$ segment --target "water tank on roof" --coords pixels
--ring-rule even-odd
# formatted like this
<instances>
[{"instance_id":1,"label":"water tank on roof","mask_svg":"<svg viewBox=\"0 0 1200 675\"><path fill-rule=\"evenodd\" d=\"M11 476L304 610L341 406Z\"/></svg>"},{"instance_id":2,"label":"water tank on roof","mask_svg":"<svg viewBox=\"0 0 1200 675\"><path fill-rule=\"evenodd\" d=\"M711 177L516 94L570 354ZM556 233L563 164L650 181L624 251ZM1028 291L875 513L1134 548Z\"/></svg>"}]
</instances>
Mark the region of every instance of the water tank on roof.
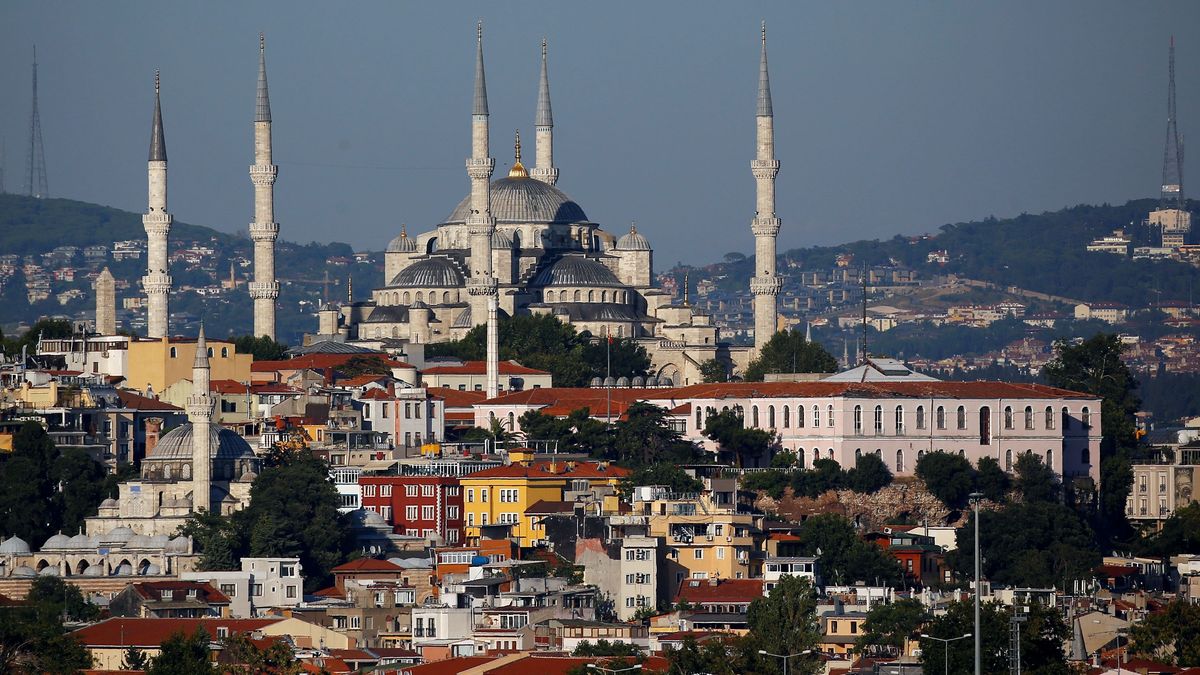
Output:
<instances>
[{"instance_id":1,"label":"water tank on roof","mask_svg":"<svg viewBox=\"0 0 1200 675\"><path fill-rule=\"evenodd\" d=\"M471 559L471 566L481 566L491 562L487 556L477 555Z\"/></svg>"}]
</instances>

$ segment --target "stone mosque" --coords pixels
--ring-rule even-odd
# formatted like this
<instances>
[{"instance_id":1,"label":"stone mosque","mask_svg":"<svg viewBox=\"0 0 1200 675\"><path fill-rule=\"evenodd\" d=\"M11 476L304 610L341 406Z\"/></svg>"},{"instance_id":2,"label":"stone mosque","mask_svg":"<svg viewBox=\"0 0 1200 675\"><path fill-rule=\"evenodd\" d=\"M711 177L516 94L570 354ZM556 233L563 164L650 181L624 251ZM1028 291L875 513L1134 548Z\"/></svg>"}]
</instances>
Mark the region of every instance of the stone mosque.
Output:
<instances>
[{"instance_id":1,"label":"stone mosque","mask_svg":"<svg viewBox=\"0 0 1200 675\"><path fill-rule=\"evenodd\" d=\"M524 166L520 135L515 138L513 164L505 177L491 181L495 161L489 151L488 106L481 25L477 33L472 120L472 155L466 162L471 191L435 228L411 236L404 227L385 249L385 285L372 290L370 300L322 307L315 341L330 339L388 346L454 340L486 321L489 305L503 314L549 314L595 336L633 339L647 349L652 361L652 375L659 383L681 385L701 382L700 364L713 358L741 371L776 329L775 301L781 285L775 274L775 240L780 226L774 212L774 180L779 164L774 158L773 116L767 71L765 27L763 33L757 112L757 154L751 168L757 184L757 209L752 224L759 266L751 286L755 307L756 343L754 349L727 344L709 316L689 304L685 288L682 301L654 286L653 250L645 234L633 225L619 237L590 220L580 205L558 187L559 171L553 156L554 123L551 106L546 43L542 42L540 78L535 116L534 166Z\"/></svg>"}]
</instances>

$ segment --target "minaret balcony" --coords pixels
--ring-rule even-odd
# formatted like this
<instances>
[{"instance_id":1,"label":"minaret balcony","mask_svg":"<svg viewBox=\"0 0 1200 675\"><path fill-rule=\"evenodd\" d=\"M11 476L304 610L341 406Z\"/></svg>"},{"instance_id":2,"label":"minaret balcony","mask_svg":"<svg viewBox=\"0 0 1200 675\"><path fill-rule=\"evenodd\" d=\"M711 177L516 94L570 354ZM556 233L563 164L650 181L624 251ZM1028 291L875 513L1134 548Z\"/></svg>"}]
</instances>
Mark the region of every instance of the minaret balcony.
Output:
<instances>
[{"instance_id":1,"label":"minaret balcony","mask_svg":"<svg viewBox=\"0 0 1200 675\"><path fill-rule=\"evenodd\" d=\"M274 241L277 237L280 229L278 223L270 222L261 223L252 221L249 225L249 234L252 241Z\"/></svg>"},{"instance_id":2,"label":"minaret balcony","mask_svg":"<svg viewBox=\"0 0 1200 675\"><path fill-rule=\"evenodd\" d=\"M172 216L164 211L143 214L142 219L145 230L148 236L167 236L169 232L173 220Z\"/></svg>"},{"instance_id":3,"label":"minaret balcony","mask_svg":"<svg viewBox=\"0 0 1200 675\"><path fill-rule=\"evenodd\" d=\"M493 277L488 277L480 278L476 277L468 280L467 290L469 295L476 296L481 296L496 295L498 291L498 281Z\"/></svg>"},{"instance_id":4,"label":"minaret balcony","mask_svg":"<svg viewBox=\"0 0 1200 675\"><path fill-rule=\"evenodd\" d=\"M753 175L757 179L774 179L779 171L780 163L778 160L764 160L756 159L751 161L751 167Z\"/></svg>"},{"instance_id":5,"label":"minaret balcony","mask_svg":"<svg viewBox=\"0 0 1200 675\"><path fill-rule=\"evenodd\" d=\"M169 275L161 273L150 273L142 278L142 284L144 289L147 294L165 294L169 293L173 281Z\"/></svg>"},{"instance_id":6,"label":"minaret balcony","mask_svg":"<svg viewBox=\"0 0 1200 675\"><path fill-rule=\"evenodd\" d=\"M493 173L495 164L494 158L472 158L467 159L465 163L468 175L473 180L485 180L490 178Z\"/></svg>"},{"instance_id":7,"label":"minaret balcony","mask_svg":"<svg viewBox=\"0 0 1200 675\"><path fill-rule=\"evenodd\" d=\"M778 295L782 289L783 281L780 277L771 276L769 277L753 277L750 283L750 290L753 295Z\"/></svg>"},{"instance_id":8,"label":"minaret balcony","mask_svg":"<svg viewBox=\"0 0 1200 675\"><path fill-rule=\"evenodd\" d=\"M249 295L254 299L274 299L279 296L279 282L265 282L253 281L248 284Z\"/></svg>"},{"instance_id":9,"label":"minaret balcony","mask_svg":"<svg viewBox=\"0 0 1200 675\"><path fill-rule=\"evenodd\" d=\"M774 217L755 217L752 222L752 233L757 237L773 237L777 236L781 228L781 219Z\"/></svg>"},{"instance_id":10,"label":"minaret balcony","mask_svg":"<svg viewBox=\"0 0 1200 675\"><path fill-rule=\"evenodd\" d=\"M278 166L271 164L257 164L249 166L249 175L254 186L259 187L268 187L274 184L276 180L278 171Z\"/></svg>"}]
</instances>

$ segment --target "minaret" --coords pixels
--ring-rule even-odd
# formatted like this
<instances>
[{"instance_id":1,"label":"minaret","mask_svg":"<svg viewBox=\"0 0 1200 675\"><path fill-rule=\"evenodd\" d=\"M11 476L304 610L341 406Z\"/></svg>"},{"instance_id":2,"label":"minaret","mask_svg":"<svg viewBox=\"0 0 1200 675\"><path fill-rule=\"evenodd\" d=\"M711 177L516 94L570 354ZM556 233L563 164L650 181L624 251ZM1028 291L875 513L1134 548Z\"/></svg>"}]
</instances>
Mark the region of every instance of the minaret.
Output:
<instances>
[{"instance_id":1,"label":"minaret","mask_svg":"<svg viewBox=\"0 0 1200 675\"><path fill-rule=\"evenodd\" d=\"M477 25L477 51L472 118L472 155L466 162L467 173L471 181L470 212L466 220L470 247L468 290L472 322L478 324L485 322L489 306L497 294L497 285L492 271L491 241L497 225L490 211L490 178L493 172L495 161L489 154L489 114L486 89L482 43L482 21Z\"/></svg>"},{"instance_id":2,"label":"minaret","mask_svg":"<svg viewBox=\"0 0 1200 675\"><path fill-rule=\"evenodd\" d=\"M95 321L96 333L106 336L116 335L115 290L115 280L108 268L104 267L98 276L94 284L95 300Z\"/></svg>"},{"instance_id":3,"label":"minaret","mask_svg":"<svg viewBox=\"0 0 1200 675\"><path fill-rule=\"evenodd\" d=\"M192 511L210 510L211 480L211 452L210 448L212 428L213 400L210 393L210 368L203 324L201 324L198 336L193 366L192 391L187 401L187 414L192 427Z\"/></svg>"},{"instance_id":4,"label":"minaret","mask_svg":"<svg viewBox=\"0 0 1200 675\"><path fill-rule=\"evenodd\" d=\"M274 185L277 175L277 166L272 163L271 117L265 63L265 36L260 33L260 53L254 126L254 142L255 162L248 170L254 189L255 219L249 226L249 233L254 245L254 279L249 285L249 293L253 299L254 333L256 337L267 336L274 340L276 336L275 320L276 302L279 292L279 285L275 277L275 244L280 226L274 221Z\"/></svg>"},{"instance_id":5,"label":"minaret","mask_svg":"<svg viewBox=\"0 0 1200 675\"><path fill-rule=\"evenodd\" d=\"M148 211L143 217L143 223L148 239L147 262L147 273L143 278L143 287L147 297L147 336L154 338L166 337L168 333L169 297L172 281L169 275L168 250L168 235L173 219L167 211L167 159L160 101L160 85L159 72L155 72L155 102L148 162Z\"/></svg>"},{"instance_id":6,"label":"minaret","mask_svg":"<svg viewBox=\"0 0 1200 675\"><path fill-rule=\"evenodd\" d=\"M553 120L548 79L547 54L547 43L545 38L542 39L541 68L535 122L536 155L535 166L530 172L530 176L543 182L553 185L557 182L559 171L553 164Z\"/></svg>"},{"instance_id":7,"label":"minaret","mask_svg":"<svg viewBox=\"0 0 1200 675\"><path fill-rule=\"evenodd\" d=\"M775 213L775 179L780 166L774 155L773 126L773 112L768 73L765 21L762 27L762 41L756 117L756 158L750 163L756 182L756 215L752 223L752 231L755 237L755 257L756 275L752 278L750 286L754 299L755 354L759 353L777 330L777 298L783 282L776 276L776 240L781 224Z\"/></svg>"}]
</instances>

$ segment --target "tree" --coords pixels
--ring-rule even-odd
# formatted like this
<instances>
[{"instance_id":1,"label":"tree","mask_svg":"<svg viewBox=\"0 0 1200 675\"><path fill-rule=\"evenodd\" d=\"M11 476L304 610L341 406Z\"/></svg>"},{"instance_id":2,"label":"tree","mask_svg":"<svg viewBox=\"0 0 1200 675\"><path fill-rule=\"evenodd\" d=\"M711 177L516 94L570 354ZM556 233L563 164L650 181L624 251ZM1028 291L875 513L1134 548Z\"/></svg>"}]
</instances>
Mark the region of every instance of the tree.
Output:
<instances>
[{"instance_id":1,"label":"tree","mask_svg":"<svg viewBox=\"0 0 1200 675\"><path fill-rule=\"evenodd\" d=\"M19 604L0 606L0 673L75 673L92 665L90 656L82 644L66 631L64 622L94 620L100 612L97 608L86 601L79 589L53 577L38 577L33 583L25 601Z\"/></svg>"},{"instance_id":2,"label":"tree","mask_svg":"<svg viewBox=\"0 0 1200 675\"><path fill-rule=\"evenodd\" d=\"M954 453L938 452L928 452L918 459L916 466L916 475L924 482L931 493L950 508L960 509L966 506L968 497L975 487L975 472L967 459Z\"/></svg>"},{"instance_id":3,"label":"tree","mask_svg":"<svg viewBox=\"0 0 1200 675\"><path fill-rule=\"evenodd\" d=\"M53 442L39 423L26 421L13 437L13 449L0 472L0 516L3 520L3 531L17 533L34 547L58 530L59 515L53 507L55 492L52 469L57 452Z\"/></svg>"},{"instance_id":4,"label":"tree","mask_svg":"<svg viewBox=\"0 0 1200 675\"><path fill-rule=\"evenodd\" d=\"M892 603L877 605L868 612L865 621L864 632L856 642L856 652L867 655L885 655L894 656L902 653L907 640L914 638L924 624L933 617L920 600L913 598L901 598Z\"/></svg>"},{"instance_id":5,"label":"tree","mask_svg":"<svg viewBox=\"0 0 1200 675\"><path fill-rule=\"evenodd\" d=\"M160 654L152 660L150 667L147 671L148 675L215 675L218 671L212 664L209 647L211 638L203 628L198 628L195 633L189 636L181 632L171 636L162 643Z\"/></svg>"},{"instance_id":6,"label":"tree","mask_svg":"<svg viewBox=\"0 0 1200 675\"><path fill-rule=\"evenodd\" d=\"M280 360L286 358L288 346L265 335L257 337L249 334L234 338L235 352L242 354L251 354L254 361L269 360Z\"/></svg>"},{"instance_id":7,"label":"tree","mask_svg":"<svg viewBox=\"0 0 1200 675\"><path fill-rule=\"evenodd\" d=\"M1068 634L1067 626L1057 612L1035 603L1029 606L1028 618L1021 626L1020 647L1022 672L1032 675L1066 675L1070 672L1063 651L1063 644ZM1003 673L1009 671L1008 652L1012 608L998 603L987 603L981 607L980 615L982 650L982 672L987 673ZM973 673L974 655L973 640L965 639L942 644L927 640L920 656L923 672L938 673L943 671L944 659L948 660L948 670L952 673ZM928 624L925 631L929 635L946 639L974 633L973 602L955 602L950 605L945 613Z\"/></svg>"},{"instance_id":8,"label":"tree","mask_svg":"<svg viewBox=\"0 0 1200 675\"><path fill-rule=\"evenodd\" d=\"M1030 452L1020 454L1015 464L1016 482L1017 489L1026 503L1037 502L1061 502L1062 489L1052 468L1044 464L1040 456Z\"/></svg>"},{"instance_id":9,"label":"tree","mask_svg":"<svg viewBox=\"0 0 1200 675\"><path fill-rule=\"evenodd\" d=\"M703 483L689 474L677 465L670 463L659 463L641 467L635 470L621 482L621 490L623 494L631 494L634 487L641 486L668 486L672 492L680 493L699 492L704 489Z\"/></svg>"},{"instance_id":10,"label":"tree","mask_svg":"<svg viewBox=\"0 0 1200 675\"><path fill-rule=\"evenodd\" d=\"M1200 554L1200 503L1192 503L1177 510L1164 522L1160 531L1151 537L1143 541L1144 553L1160 557L1183 554Z\"/></svg>"},{"instance_id":11,"label":"tree","mask_svg":"<svg viewBox=\"0 0 1200 675\"><path fill-rule=\"evenodd\" d=\"M1133 644L1133 652L1141 656L1183 667L1200 666L1200 606L1176 600L1169 603L1164 611L1152 613L1142 621L1133 625L1129 631Z\"/></svg>"},{"instance_id":12,"label":"tree","mask_svg":"<svg viewBox=\"0 0 1200 675\"><path fill-rule=\"evenodd\" d=\"M798 533L800 549L807 555L816 555L821 574L827 582L837 584L852 584L858 581L894 585L901 584L902 573L899 563L880 548L861 540L856 534L850 521L840 514L827 513L812 516L803 522Z\"/></svg>"},{"instance_id":13,"label":"tree","mask_svg":"<svg viewBox=\"0 0 1200 675\"><path fill-rule=\"evenodd\" d=\"M700 363L699 370L703 383L721 383L729 381L730 374L728 365L716 359L709 359Z\"/></svg>"},{"instance_id":14,"label":"tree","mask_svg":"<svg viewBox=\"0 0 1200 675\"><path fill-rule=\"evenodd\" d=\"M975 481L977 491L983 494L985 498L993 502L1000 503L1006 499L1011 482L1008 474L1001 468L997 459L989 455L980 459L977 466Z\"/></svg>"},{"instance_id":15,"label":"tree","mask_svg":"<svg viewBox=\"0 0 1200 675\"><path fill-rule=\"evenodd\" d=\"M1043 367L1042 376L1047 383L1057 387L1096 395L1103 399L1101 420L1105 449L1109 453L1119 448L1130 448L1136 445L1134 416L1141 403L1135 392L1139 383L1120 357L1125 348L1116 334L1099 333L1077 345L1061 340L1055 343L1056 357Z\"/></svg>"},{"instance_id":16,"label":"tree","mask_svg":"<svg viewBox=\"0 0 1200 675\"><path fill-rule=\"evenodd\" d=\"M795 654L805 650L814 649L820 640L820 634L816 621L816 593L807 578L784 575L766 597L755 598L748 607L747 622L753 639L767 651L784 654ZM817 672L815 662L797 659L792 662L789 672L800 674L809 674ZM774 672L778 665L777 659L765 660L766 672Z\"/></svg>"},{"instance_id":17,"label":"tree","mask_svg":"<svg viewBox=\"0 0 1200 675\"><path fill-rule=\"evenodd\" d=\"M837 360L819 344L806 341L803 333L798 329L776 332L766 344L757 358L751 362L745 373L744 380L749 381L763 381L765 374L780 373L828 373L837 371Z\"/></svg>"},{"instance_id":18,"label":"tree","mask_svg":"<svg viewBox=\"0 0 1200 675\"><path fill-rule=\"evenodd\" d=\"M603 656L610 657L614 656L637 657L642 653L635 644L619 641L611 642L602 638L593 644L586 640L581 641L573 652L572 656Z\"/></svg>"},{"instance_id":19,"label":"tree","mask_svg":"<svg viewBox=\"0 0 1200 675\"><path fill-rule=\"evenodd\" d=\"M57 478L58 492L55 506L60 518L59 527L67 532L76 531L82 528L85 518L94 514L97 506L107 495L105 483L106 473L105 468L95 461L82 448L68 448L59 455L55 461L53 472Z\"/></svg>"},{"instance_id":20,"label":"tree","mask_svg":"<svg viewBox=\"0 0 1200 675\"><path fill-rule=\"evenodd\" d=\"M1101 561L1092 530L1076 511L1061 503L1049 502L1009 504L999 511L981 511L980 518L982 565L983 576L997 585L1040 588L1052 587L1066 579L1091 578L1093 568ZM948 559L963 578L973 575L974 538L974 513L967 525L957 531L957 550L948 554Z\"/></svg>"},{"instance_id":21,"label":"tree","mask_svg":"<svg viewBox=\"0 0 1200 675\"><path fill-rule=\"evenodd\" d=\"M855 467L846 472L845 483L847 487L857 493L868 494L876 492L892 482L893 476L881 458L874 454L868 453L857 457Z\"/></svg>"},{"instance_id":22,"label":"tree","mask_svg":"<svg viewBox=\"0 0 1200 675\"><path fill-rule=\"evenodd\" d=\"M696 460L704 456L700 449L693 443L683 438L681 433L671 428L665 408L642 402L635 402L627 408L623 419L616 422L613 427L610 457L629 467L634 468L665 462L684 463Z\"/></svg>"},{"instance_id":23,"label":"tree","mask_svg":"<svg viewBox=\"0 0 1200 675\"><path fill-rule=\"evenodd\" d=\"M150 657L143 651L135 647L130 646L124 653L121 669L125 670L142 671L148 670L151 663Z\"/></svg>"},{"instance_id":24,"label":"tree","mask_svg":"<svg viewBox=\"0 0 1200 675\"><path fill-rule=\"evenodd\" d=\"M752 458L756 461L772 456L772 449L778 447L778 438L770 432L755 428L747 428L741 414L733 410L726 410L714 415L710 415L705 422L704 435L717 442L721 450L732 456L737 467L747 466L747 460Z\"/></svg>"},{"instance_id":25,"label":"tree","mask_svg":"<svg viewBox=\"0 0 1200 675\"><path fill-rule=\"evenodd\" d=\"M201 571L222 571L240 569L239 560L246 552L242 534L235 525L232 519L211 511L202 511L189 514L186 521L174 535L191 537L201 557L197 567Z\"/></svg>"},{"instance_id":26,"label":"tree","mask_svg":"<svg viewBox=\"0 0 1200 675\"><path fill-rule=\"evenodd\" d=\"M685 638L679 649L668 647L662 653L670 665L668 673L708 673L712 675L738 675L751 672L757 656L751 640L742 637L728 636L717 636L707 639L702 644L690 636Z\"/></svg>"},{"instance_id":27,"label":"tree","mask_svg":"<svg viewBox=\"0 0 1200 675\"><path fill-rule=\"evenodd\" d=\"M218 659L222 675L255 675L261 673L270 673L274 675L298 675L304 672L303 664L297 659L288 644L281 640L272 641L267 647L261 648L255 644L243 633L234 633L222 640L222 649Z\"/></svg>"}]
</instances>

